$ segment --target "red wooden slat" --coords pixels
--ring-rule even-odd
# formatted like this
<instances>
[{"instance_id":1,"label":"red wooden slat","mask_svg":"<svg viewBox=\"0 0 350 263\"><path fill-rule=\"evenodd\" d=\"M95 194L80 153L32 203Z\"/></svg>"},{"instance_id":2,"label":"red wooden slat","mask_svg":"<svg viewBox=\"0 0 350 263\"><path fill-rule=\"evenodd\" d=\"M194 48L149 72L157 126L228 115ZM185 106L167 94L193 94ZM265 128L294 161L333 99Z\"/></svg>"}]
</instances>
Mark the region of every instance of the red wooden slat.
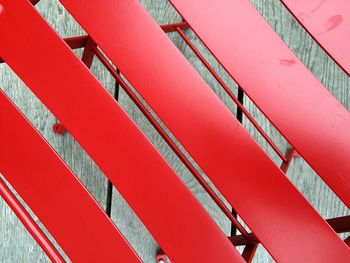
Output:
<instances>
[{"instance_id":1,"label":"red wooden slat","mask_svg":"<svg viewBox=\"0 0 350 263\"><path fill-rule=\"evenodd\" d=\"M170 0L174 5L230 74L267 117L295 148L300 154L336 193L349 208L350 206L350 163L347 158L350 154L350 114L327 90L298 59L260 15L248 0L221 0L217 1L199 0L190 1L180 0ZM209 24L207 17L213 17Z\"/></svg>"},{"instance_id":2,"label":"red wooden slat","mask_svg":"<svg viewBox=\"0 0 350 263\"><path fill-rule=\"evenodd\" d=\"M350 0L309 0L305 1L299 0L300 1L292 0L281 0L289 10L309 33L342 68L350 75L350 50L349 46L350 26Z\"/></svg>"},{"instance_id":3,"label":"red wooden slat","mask_svg":"<svg viewBox=\"0 0 350 263\"><path fill-rule=\"evenodd\" d=\"M60 0L116 65L188 151L267 248L276 259L285 262L329 262L329 259L343 261L350 256L349 250L324 221L259 147L214 93L210 89L142 7L138 1L122 0L92 0L88 2L81 0Z\"/></svg>"},{"instance_id":4,"label":"red wooden slat","mask_svg":"<svg viewBox=\"0 0 350 263\"><path fill-rule=\"evenodd\" d=\"M27 1L2 0L5 12L0 17L0 55L57 117L85 149L110 179L173 261L178 262L198 261L205 262L243 262L242 258L213 220L157 151L117 103L58 35L46 24L44 20Z\"/></svg>"},{"instance_id":5,"label":"red wooden slat","mask_svg":"<svg viewBox=\"0 0 350 263\"><path fill-rule=\"evenodd\" d=\"M47 228L71 260L79 262L120 262L140 262L138 257L118 230L104 213L102 209L72 172L49 145L4 94L0 90L0 171Z\"/></svg>"}]
</instances>

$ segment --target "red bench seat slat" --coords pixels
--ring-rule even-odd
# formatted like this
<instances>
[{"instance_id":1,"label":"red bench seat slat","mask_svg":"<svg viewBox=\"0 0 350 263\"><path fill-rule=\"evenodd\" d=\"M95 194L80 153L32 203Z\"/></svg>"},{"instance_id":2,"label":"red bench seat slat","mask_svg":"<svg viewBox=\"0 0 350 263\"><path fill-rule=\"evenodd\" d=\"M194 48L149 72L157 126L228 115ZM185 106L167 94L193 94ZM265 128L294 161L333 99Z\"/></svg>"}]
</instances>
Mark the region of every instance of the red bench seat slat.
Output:
<instances>
[{"instance_id":1,"label":"red bench seat slat","mask_svg":"<svg viewBox=\"0 0 350 263\"><path fill-rule=\"evenodd\" d=\"M324 49L339 65L345 71L350 75L350 49L349 45L350 27L350 1L346 0L309 0L305 1L287 0L281 0L289 10L310 34Z\"/></svg>"},{"instance_id":2,"label":"red bench seat slat","mask_svg":"<svg viewBox=\"0 0 350 263\"><path fill-rule=\"evenodd\" d=\"M345 261L350 255L349 250L324 221L259 147L219 99L205 83L149 15L137 0L91 0L87 2L82 0L60 0L64 5L119 69L192 156L249 226L263 244L277 261L288 262L328 262L334 260Z\"/></svg>"},{"instance_id":3,"label":"red bench seat slat","mask_svg":"<svg viewBox=\"0 0 350 263\"><path fill-rule=\"evenodd\" d=\"M0 171L43 223L73 262L141 262L128 243L106 215L102 209L72 172L49 145L11 102L0 89Z\"/></svg>"},{"instance_id":4,"label":"red bench seat slat","mask_svg":"<svg viewBox=\"0 0 350 263\"><path fill-rule=\"evenodd\" d=\"M111 180L173 262L198 261L203 262L243 262L242 258L202 206L163 158L114 99L63 41L26 0L3 0L4 11L0 17L0 55L8 64L57 117L90 155L101 169Z\"/></svg>"},{"instance_id":5,"label":"red bench seat slat","mask_svg":"<svg viewBox=\"0 0 350 263\"><path fill-rule=\"evenodd\" d=\"M273 30L248 0L220 0L216 1L202 0L171 0L176 9L180 12L193 29L221 63L247 94L290 143L342 200L350 208L350 163L347 158L350 154L350 113L343 107L299 60ZM213 18L208 21L208 17Z\"/></svg>"}]
</instances>

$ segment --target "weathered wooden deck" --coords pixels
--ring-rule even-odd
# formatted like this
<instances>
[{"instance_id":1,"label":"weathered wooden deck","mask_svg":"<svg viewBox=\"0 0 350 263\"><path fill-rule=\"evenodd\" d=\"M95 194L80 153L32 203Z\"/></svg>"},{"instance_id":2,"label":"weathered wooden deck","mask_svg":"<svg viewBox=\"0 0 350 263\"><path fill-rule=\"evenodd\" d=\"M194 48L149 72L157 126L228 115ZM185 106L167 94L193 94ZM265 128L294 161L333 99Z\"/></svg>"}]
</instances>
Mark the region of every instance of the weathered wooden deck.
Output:
<instances>
[{"instance_id":1,"label":"weathered wooden deck","mask_svg":"<svg viewBox=\"0 0 350 263\"><path fill-rule=\"evenodd\" d=\"M102 206L106 208L109 203L108 182L101 172L82 149L68 133L62 136L52 133L52 125L57 121L54 117L6 65L1 64L0 69L0 85L11 98L76 173ZM254 0L253 2L271 25L297 55L330 91L346 108L350 109L350 79L326 54L310 37L287 11L285 7L277 0ZM17 262L48 262L49 260L4 201L0 200L0 263ZM122 90L119 91L119 100L121 104L147 135L208 210L212 216L228 235L230 231L230 223L188 171ZM313 170L300 158L296 158L292 163L288 176L325 218L345 215L349 215L350 211L342 203L315 174ZM151 236L117 191L113 189L111 200L111 217L145 262L153 262L157 245ZM83 34L84 32L57 1L43 0L36 6L63 37ZM198 71L232 111L236 113L236 108L216 82L177 34L171 32L170 37ZM181 21L180 17L166 0L143 0L142 2L159 24L173 23ZM244 104L281 149L287 149L287 144L245 96ZM207 57L217 71L236 93L238 87L208 53L193 33L187 31L187 34ZM92 70L111 93L115 92L116 83L104 68L95 59ZM247 120L243 118L243 124L266 150L275 161L279 160L277 156ZM258 252L255 258L255 262L267 262L274 261L260 245ZM156 214L153 216L167 218L166 214Z\"/></svg>"}]
</instances>

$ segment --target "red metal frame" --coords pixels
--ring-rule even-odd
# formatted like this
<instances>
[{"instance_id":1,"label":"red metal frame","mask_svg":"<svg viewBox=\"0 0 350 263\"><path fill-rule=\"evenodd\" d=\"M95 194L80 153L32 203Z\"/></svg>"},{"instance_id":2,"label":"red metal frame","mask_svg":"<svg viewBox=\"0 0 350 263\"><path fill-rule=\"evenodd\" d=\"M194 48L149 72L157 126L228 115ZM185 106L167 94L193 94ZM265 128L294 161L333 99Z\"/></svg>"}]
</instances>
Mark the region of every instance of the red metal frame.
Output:
<instances>
[{"instance_id":1,"label":"red metal frame","mask_svg":"<svg viewBox=\"0 0 350 263\"><path fill-rule=\"evenodd\" d=\"M152 114L143 103L139 100L137 96L132 90L120 76L118 72L101 51L100 48L104 50L109 55L113 62L113 63L118 65L120 58L121 60L122 55L116 58L115 54L108 47L108 42L103 42L107 39L100 38L98 34L103 32L103 30L99 31L93 31L93 38L99 42L95 43L89 36L81 36L64 39L69 47L73 49L80 48L85 48L83 53L82 60L87 67L91 66L93 59L95 55L102 63L111 74L125 91L159 133L189 170L208 193L211 197L237 229L240 231L241 235L232 236L228 237L234 246L245 246L242 256L247 262L251 262L253 258L258 245L260 242L254 233L248 233L242 225L237 219L230 211L229 209L210 186L203 178L190 161L186 157L180 149L167 133L156 120L152 115ZM286 174L293 158L298 155L294 149L292 149L285 154L279 149L263 129L259 125L245 108L242 103L231 91L201 54L191 42L189 38L184 34L183 30L190 28L189 24L185 22L184 22L160 26L162 30L166 33L172 32L176 32L180 35L193 51L199 59L209 71L227 93L231 99L235 102L238 107L246 116L248 120L252 122L255 127L265 139L268 143L282 160L282 163L280 169ZM7 48L7 44L2 43L4 44L0 44L0 55L6 58L11 66L19 71L19 75L30 84L29 86L34 90L36 90L38 94L43 94L41 96L42 100L52 106L49 108L61 116L64 116L65 123L69 123L69 127L73 127L73 134L78 138L82 138L85 136L89 135L79 130L79 124L74 124L69 120L71 120L64 110L59 108L55 107L55 103L60 101L56 99L50 101L50 95L42 89L40 84L35 82L36 72L31 70L24 65L12 54L13 50L5 52L5 55L1 53L1 50ZM49 240L35 223L28 213L24 209L19 202L11 192L6 185L0 178L0 193L5 199L34 237L43 248L53 262L64 262L64 259L60 256L58 252L53 246ZM176 253L175 248L168 245L167 242L174 239L180 240L175 237L178 235L178 231L174 232L173 234L169 231L158 232L159 228L155 227L154 223L147 219L146 218L147 223L146 226L150 228L152 234L157 233L156 235L158 236L157 241L161 240L161 246L166 249L166 250L172 258L179 259L182 257L188 259L192 256L196 255L195 259L198 260L200 254L203 260L210 262L215 258L215 261L220 260L217 253L215 256L207 254L194 253L193 251L188 251L185 246L185 245L178 248L182 253ZM345 216L343 217L330 219L326 221L334 230L335 232L339 233L350 232L350 216ZM274 244L274 248L267 244L268 243L275 238L269 239L264 236L263 243L268 249L275 258L280 258L286 260L288 253L276 250L279 244ZM62 2L66 4L68 8L76 9L73 13L78 15L78 22L85 24L90 30L91 28L89 24L85 19L83 13L79 13L79 3L74 3L69 0L62 0ZM223 242L222 238L220 238L220 245L226 244L220 248L227 247L226 254L222 254L220 255L225 262L228 262L229 258L238 260L234 262L241 261L241 259L235 254L230 253L227 246L227 242ZM45 41L57 38L47 31L43 29L42 25L38 22L37 18L31 15L29 9L27 14L26 12L22 13L27 17L31 17L35 22L41 28L43 35L47 38ZM0 26L0 34L6 36L4 42L8 41L11 39L10 43L21 43L21 38L17 36L14 36L4 30L4 26ZM341 253L342 246L338 242L338 246L334 246L333 251L330 245L333 241L333 245L337 242L334 238L330 238L328 244L328 248L332 250L328 253L333 253L333 256L337 256L337 248L339 253L338 255L340 260L342 258ZM150 103L151 99L147 99L147 95L146 97L140 88L143 85L139 83L134 86L141 94L146 100L152 107L159 116L162 115L160 111L154 109L159 109L157 104ZM57 39L51 42L50 48L54 49L66 59L71 55L68 55L67 51L63 52L63 48L58 48L58 43ZM75 69L74 70L76 74L81 77L79 81L87 80L89 75L85 73L80 75L79 75L78 64L71 59L71 69ZM38 68L42 67L40 61L49 61L42 58L38 51L34 50L32 51L36 54L34 56L28 55L27 58L32 61L36 60L38 55L40 57L39 62L35 62L35 64ZM65 126L61 123L56 123L53 128L54 132L61 134L63 134L66 130ZM203 251L203 246L200 247L197 243L194 243L189 241L186 243L191 244L195 247L190 247L191 249L199 251ZM92 143L85 140L85 147L90 149L90 153L95 153L91 156L98 156L97 152L88 145ZM167 258L164 253L158 253L156 259L158 263L160 259L166 262ZM135 80L133 77L128 76L128 67L122 64L121 68L130 81L130 79ZM176 63L179 67L183 65L169 49L167 54L172 56L177 63ZM324 260L327 262L328 259L321 253L324 251L319 251L319 254L314 257L320 260ZM106 163L102 161L100 157L98 157L100 161L107 170L109 170L108 174L111 175L114 171L111 170L111 167L106 166ZM10 1L5 1L6 7L11 5L12 7L17 6L26 9L27 7L21 6L22 4L13 4L8 2ZM317 217L309 215L309 219L313 221L316 224L323 225L318 221L316 219ZM215 108L218 104L210 104L210 100L203 99L202 102L208 102L205 104L213 106L209 108ZM176 129L170 127L173 125L168 125L170 129L177 137L180 141L182 141L178 133L174 132ZM147 34L153 34L154 39L163 41L159 36L148 30ZM319 241L324 237L327 230L325 226L324 226L318 230L323 232L322 236ZM185 225L191 225L191 227L195 227L194 223L195 224L199 224L199 217L195 217L198 221L190 223ZM52 79L54 79L55 74L50 73L46 79L49 81L51 76ZM261 229L253 227L253 231L261 234ZM70 77L73 79L77 79L79 77L70 75L67 73L63 73ZM145 219L146 211L143 209L142 215L139 217ZM346 258L347 253L343 249L342 252L343 258ZM147 20L144 20L145 24L146 24L145 29L151 23ZM17 52L23 55L18 57L22 59L24 55L19 48ZM290 221L284 225L291 227L293 221ZM27 32L21 28L18 32L22 32L24 36ZM208 229L210 224L207 224L204 228L207 234ZM218 245L219 247L219 242L211 240L212 244ZM133 6L135 12L139 12L138 7ZM144 18L144 13L137 13L140 17ZM62 72L60 68L55 68L57 73ZM281 235L287 232L280 228L280 229ZM135 193L134 196L129 195L129 200L131 200L135 197ZM306 238L303 236L298 236L305 242ZM37 38L43 41L45 39L37 35ZM280 241L284 239L279 234L278 239ZM110 103L107 99L102 100L107 104ZM164 121L168 119L164 116L160 118ZM245 210L241 208L237 210L240 213ZM322 241L318 244L320 250L322 246ZM303 260L303 256L298 255L301 262ZM173 187L177 187L180 183L176 182ZM299 205L303 202L301 198L298 201ZM153 61L157 61L157 57L153 56ZM188 78L193 78L194 75L187 75ZM84 83L94 82L90 77L90 80ZM347 244L349 244L349 238L344 241ZM113 22L110 26L117 26L113 23L116 21L108 21ZM210 246L209 237L206 245ZM117 36L123 35L123 31L121 31ZM261 159L256 156L254 160L261 160ZM135 21L140 21L139 17L136 17ZM178 70L174 70L173 74L177 74ZM40 1L30 1L35 4ZM101 9L107 14L109 10L105 10ZM158 72L156 69L155 71L158 75L160 70L158 68ZM53 85L52 83L48 82L47 86ZM203 237L201 237L201 241L197 242L204 242ZM96 43L100 43L101 45L99 48ZM278 181L282 177L277 177L276 180ZM200 93L195 94L200 98ZM270 224L273 224L273 219L271 219ZM28 76L29 72L31 74L35 76ZM300 217L302 217L304 213L300 213ZM126 54L132 54L132 49L131 51ZM309 211L308 212L312 211L307 209L303 212ZM188 97L191 92L190 90L187 95ZM107 15L108 18L111 18L112 16ZM189 153L193 154L193 149ZM250 218L247 222L252 222ZM164 50L168 47L163 46ZM243 194L240 192L242 194L236 193L239 196ZM92 0L90 4L95 3ZM39 47L40 46L41 42L38 42ZM56 55L55 59L58 59L57 54ZM152 72L149 72L149 75L152 75ZM205 218L208 216L204 213L202 216L205 214ZM172 238L167 238L166 235L167 235ZM279 183L276 185L281 186L281 184ZM98 11L97 7L94 11ZM84 90L80 95L84 94ZM268 119L271 115L267 115ZM137 205L131 201L136 207ZM58 230L54 228L54 232ZM180 1L172 1L175 2L182 2ZM44 46L41 46L44 51ZM80 124L81 128L84 125ZM218 237L217 232L215 237ZM98 133L96 130L96 134L102 134ZM229 201L232 203L230 197ZM201 213L203 211L197 210ZM254 219L259 221L261 219ZM205 93L203 90L200 92ZM187 113L190 114L191 110ZM287 237L290 238L291 234ZM22 68L26 70L24 72ZM58 82L62 84L64 82ZM60 86L57 83L56 86ZM168 89L171 85L168 85ZM152 96L156 96L153 93ZM220 189L224 189L221 186ZM292 200L296 202L296 199ZM177 219L179 217L173 217ZM316 230L315 234L318 234ZM190 235L188 239L191 239ZM131 45L132 41L129 42ZM200 161L199 164L202 166ZM54 56L49 56L52 58ZM178 85L180 83L175 83ZM178 93L180 95L184 94ZM125 190L128 188L123 188ZM126 191L131 191L129 189ZM24 200L27 201L28 198ZM263 225L268 227L268 225ZM215 228L210 228L213 230ZM289 247L288 249L293 249ZM98 1L95 2L98 4ZM16 34L18 33L16 30ZM0 61L0 63L4 61ZM63 74L60 76L64 76ZM172 104L170 103L168 106ZM111 130L113 131L113 127ZM281 248L284 246L280 246ZM209 256L213 256L212 258ZM77 5L74 7L72 6ZM56 101L53 103L51 102ZM201 221L204 222L205 220ZM227 255L232 254L229 256Z\"/></svg>"},{"instance_id":2,"label":"red metal frame","mask_svg":"<svg viewBox=\"0 0 350 263\"><path fill-rule=\"evenodd\" d=\"M141 111L172 149L193 175L212 198L214 201L228 218L237 228L243 235L247 235L248 233L232 214L231 212L224 203L194 167L191 163L181 151L158 123L152 115L142 103L119 75L117 71L108 61L97 47L96 43L93 48L94 53L96 56L111 74L118 82L124 90ZM249 120L251 120L253 124L262 135L270 144L275 149L277 149L276 152L283 160L281 168L286 174L295 152L293 149L293 155L284 156L277 147L244 107L230 91L230 93L233 99L242 110ZM66 43L72 48L80 48L85 47L88 36L82 36L75 38L65 39ZM180 28L175 24L160 26L166 32L172 32L167 28L172 28L174 32L182 32ZM61 134L67 131L61 123L56 123L53 128L55 133ZM206 64L208 68L221 85L229 89L207 62ZM201 55L200 59L204 62L205 60ZM79 40L79 45L75 44ZM200 54L197 50L196 54Z\"/></svg>"},{"instance_id":3,"label":"red metal frame","mask_svg":"<svg viewBox=\"0 0 350 263\"><path fill-rule=\"evenodd\" d=\"M321 249L321 245L335 253L332 257L346 258L349 252L344 244L324 222L278 169L266 157L236 121L232 115L209 89L171 43L164 35L138 2L118 1L118 9L124 16L115 16L113 9L105 8L109 5L101 5L101 1L91 1L83 6L81 1L61 0L65 6L128 80L197 162L225 197L236 210L276 259L295 257L302 261L311 256L316 260L327 260L330 254ZM296 228L295 221L287 222L297 214L305 219L300 220L319 227L318 244L314 242L316 230L308 234L305 225ZM269 211L273 208L281 209L281 199L288 203L283 212L277 210L273 218L264 218L265 205L269 203ZM273 226L278 226L278 231L285 234L277 238L271 234ZM262 172L264 177L264 189L258 177ZM316 245L319 253L310 255L304 251L314 251ZM85 15L91 12L97 14L93 19ZM304 242L302 247L300 242L293 242L302 236ZM290 243L287 250L281 238ZM249 164L250 159L254 160L256 167ZM217 127L226 127L224 133ZM236 161L229 157L238 156ZM248 204L242 200L252 200ZM142 51L138 48L142 42ZM235 194L231 193L234 186ZM152 70L147 66L152 64ZM234 177L231 171L236 171ZM122 27L127 23L128 27Z\"/></svg>"},{"instance_id":4,"label":"red metal frame","mask_svg":"<svg viewBox=\"0 0 350 263\"><path fill-rule=\"evenodd\" d=\"M319 81L294 54L280 38L253 6L250 1L230 0L219 0L214 2L206 0L170 0L170 1L212 53L227 71L278 130L349 208L350 206L350 164L347 159L350 154L350 113ZM206 23L208 17L215 18L212 23Z\"/></svg>"},{"instance_id":5,"label":"red metal frame","mask_svg":"<svg viewBox=\"0 0 350 263\"><path fill-rule=\"evenodd\" d=\"M1 56L8 64L46 105L85 149L109 178L134 210L161 246L174 261L183 261L195 259L205 262L222 261L243 262L237 251L233 249L231 244L223 233L193 195L123 110L89 71L36 11L25 1L14 1L7 0L2 2L7 10L2 18L9 21L21 15L21 19L14 25L7 23L0 23L0 32L2 39L0 44ZM26 44L32 52L27 52L21 44L28 37L34 40ZM153 217L159 213L168 214L166 225L161 217ZM207 233L204 235L189 235L189 229L195 233ZM33 27L28 27L29 20ZM160 195L168 198L159 199ZM33 61L29 65L26 61ZM43 70L47 73L42 75Z\"/></svg>"},{"instance_id":6,"label":"red metal frame","mask_svg":"<svg viewBox=\"0 0 350 263\"><path fill-rule=\"evenodd\" d=\"M99 49L94 44L94 53L101 62L116 80L154 127L186 166L217 204L222 210L228 218L238 229L243 235L229 237L234 246L240 246L244 245L249 247L244 250L244 257L247 261L251 260L256 250L257 244L260 243L252 233L248 233L244 228L230 212L226 206L201 176L176 145L154 118L125 82L120 76L117 71L108 61ZM350 232L350 216L346 216L344 217L336 218L327 220L331 227L338 233ZM281 170L286 173L288 170L294 157L299 157L298 153L292 148L285 156L286 160L281 163ZM166 259L166 256L163 252L158 254L157 253L156 262L161 259Z\"/></svg>"}]
</instances>

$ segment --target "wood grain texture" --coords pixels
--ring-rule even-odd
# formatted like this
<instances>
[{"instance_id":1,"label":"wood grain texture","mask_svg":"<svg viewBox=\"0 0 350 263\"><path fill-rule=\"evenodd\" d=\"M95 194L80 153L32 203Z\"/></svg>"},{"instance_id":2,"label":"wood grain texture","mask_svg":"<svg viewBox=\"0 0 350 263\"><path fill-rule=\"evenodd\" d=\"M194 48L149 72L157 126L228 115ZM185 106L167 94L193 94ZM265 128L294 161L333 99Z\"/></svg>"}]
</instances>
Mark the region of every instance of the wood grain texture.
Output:
<instances>
[{"instance_id":1,"label":"wood grain texture","mask_svg":"<svg viewBox=\"0 0 350 263\"><path fill-rule=\"evenodd\" d=\"M52 125L57 121L54 117L11 71L6 65L0 65L0 85L17 105L26 115L75 172L101 205L105 207L107 195L107 180L94 163L68 133L63 136L56 135L52 131ZM278 0L254 0L253 3L270 24L296 54L341 103L350 110L350 79L324 52L301 27ZM136 122L192 191L226 234L230 234L230 223L164 141L124 92L120 91L120 104ZM0 262L49 262L45 255L5 203L0 199ZM302 159L298 158L294 160L287 175L325 218L350 214L348 210ZM154 262L155 255L158 245L119 193L114 188L112 202L112 218L145 262ZM64 37L83 34L83 31L60 4L55 0L43 0L36 6L60 35ZM231 110L235 115L236 107L190 49L176 33L170 33L169 37L200 74L209 85ZM166 0L141 0L142 3L159 24L180 22L181 18ZM285 140L272 126L250 100L245 97L244 104L266 131L283 151L290 147ZM186 30L186 34L200 50L218 73L232 90L237 94L237 86L234 82L209 53L191 30ZM114 92L115 82L95 58L92 71L111 93ZM245 117L242 123L278 165L281 161ZM274 262L260 245L254 262ZM158 214L154 217L163 217L166 223L167 215ZM81 56L81 50L76 53Z\"/></svg>"}]
</instances>

